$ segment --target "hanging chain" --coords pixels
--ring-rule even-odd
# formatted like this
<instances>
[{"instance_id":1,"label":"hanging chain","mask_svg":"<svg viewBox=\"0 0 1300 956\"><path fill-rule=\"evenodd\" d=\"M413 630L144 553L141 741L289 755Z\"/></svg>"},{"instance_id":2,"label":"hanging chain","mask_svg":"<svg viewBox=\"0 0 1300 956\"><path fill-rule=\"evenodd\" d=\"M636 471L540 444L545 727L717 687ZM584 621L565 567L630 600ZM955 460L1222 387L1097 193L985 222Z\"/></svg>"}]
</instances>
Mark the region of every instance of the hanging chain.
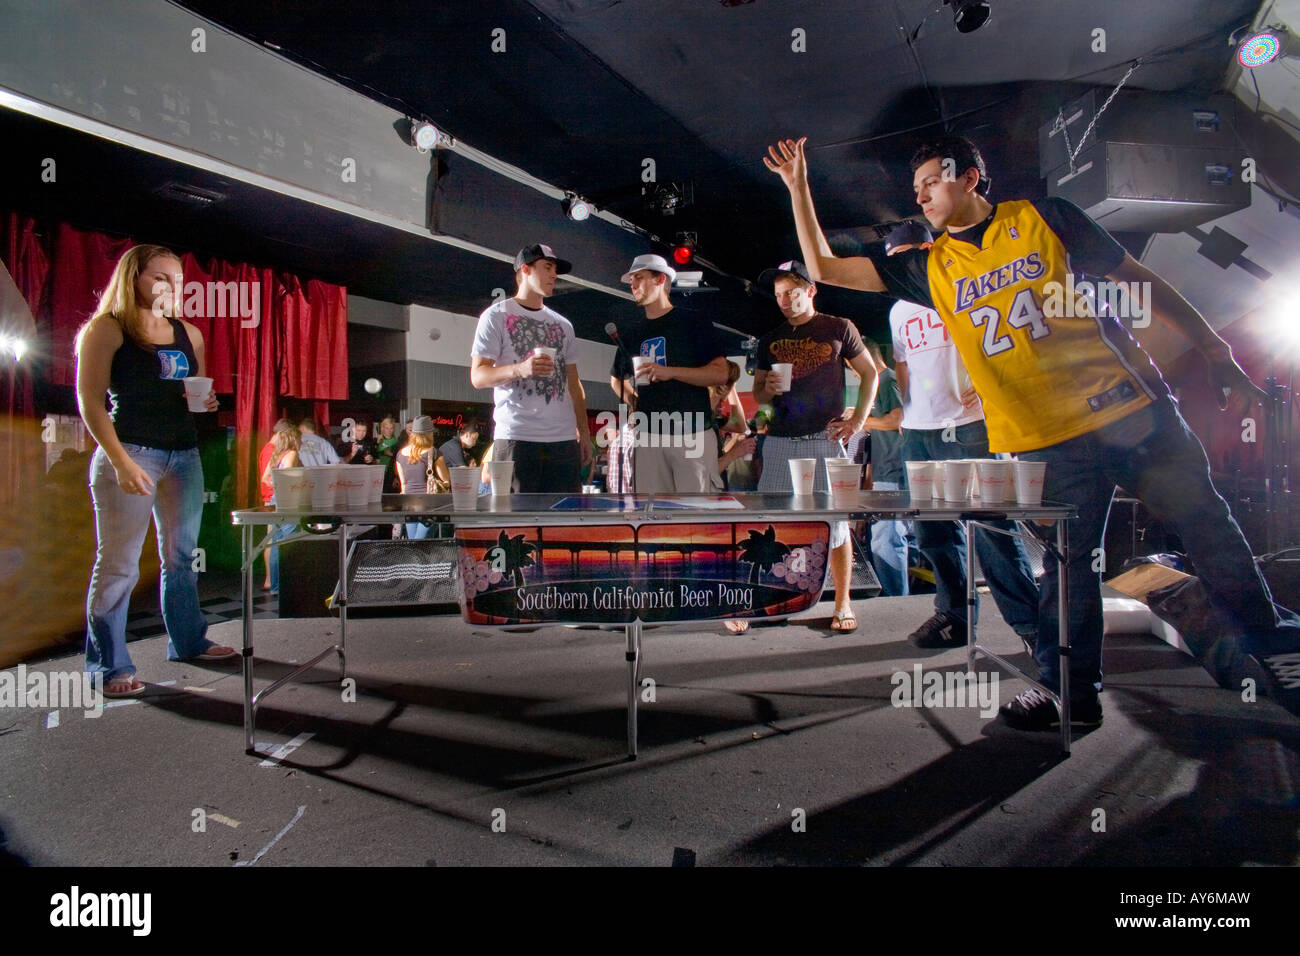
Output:
<instances>
[{"instance_id":1,"label":"hanging chain","mask_svg":"<svg viewBox=\"0 0 1300 956\"><path fill-rule=\"evenodd\" d=\"M1125 75L1122 77L1086 128L1077 147L1071 148L1067 130L1065 133L1065 140L1071 172L1075 172L1075 159L1100 118L1123 86L1143 61L1139 58L1133 61ZM1064 129L1064 118L1062 117L1063 131Z\"/></svg>"}]
</instances>

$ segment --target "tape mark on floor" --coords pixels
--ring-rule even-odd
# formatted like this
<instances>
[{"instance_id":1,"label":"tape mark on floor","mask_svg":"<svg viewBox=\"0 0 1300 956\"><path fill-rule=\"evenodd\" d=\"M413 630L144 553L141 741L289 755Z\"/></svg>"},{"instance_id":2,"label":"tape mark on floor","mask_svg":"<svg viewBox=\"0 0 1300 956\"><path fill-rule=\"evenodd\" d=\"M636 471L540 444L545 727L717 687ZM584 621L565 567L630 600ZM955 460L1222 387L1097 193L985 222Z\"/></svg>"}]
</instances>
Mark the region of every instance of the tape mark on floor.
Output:
<instances>
[{"instance_id":1,"label":"tape mark on floor","mask_svg":"<svg viewBox=\"0 0 1300 956\"><path fill-rule=\"evenodd\" d=\"M238 828L241 822L218 813L207 813L207 819L213 821L226 825L232 828Z\"/></svg>"},{"instance_id":2,"label":"tape mark on floor","mask_svg":"<svg viewBox=\"0 0 1300 956\"><path fill-rule=\"evenodd\" d=\"M256 864L296 823L303 815L306 809L306 805L300 805L293 819L277 834L275 838L258 852L251 861L238 861L234 864L236 867L249 866Z\"/></svg>"},{"instance_id":3,"label":"tape mark on floor","mask_svg":"<svg viewBox=\"0 0 1300 956\"><path fill-rule=\"evenodd\" d=\"M299 734L287 743L282 744L259 763L259 767L273 767L313 737L315 733L305 732Z\"/></svg>"},{"instance_id":4,"label":"tape mark on floor","mask_svg":"<svg viewBox=\"0 0 1300 956\"><path fill-rule=\"evenodd\" d=\"M47 730L56 728L59 726L60 718L60 712L57 710L52 710L47 716L45 727Z\"/></svg>"}]
</instances>

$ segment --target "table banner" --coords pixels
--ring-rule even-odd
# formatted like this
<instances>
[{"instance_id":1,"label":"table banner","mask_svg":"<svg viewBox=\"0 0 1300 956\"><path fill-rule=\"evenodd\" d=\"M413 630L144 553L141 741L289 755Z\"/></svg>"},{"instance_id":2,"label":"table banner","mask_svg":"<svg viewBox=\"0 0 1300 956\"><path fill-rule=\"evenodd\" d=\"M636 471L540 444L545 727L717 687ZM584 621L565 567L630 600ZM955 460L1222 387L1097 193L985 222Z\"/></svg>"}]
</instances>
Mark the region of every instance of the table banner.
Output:
<instances>
[{"instance_id":1,"label":"table banner","mask_svg":"<svg viewBox=\"0 0 1300 956\"><path fill-rule=\"evenodd\" d=\"M781 616L802 612L820 600L828 568L829 524L824 521L752 521L618 524L612 525L465 527L457 528L459 597L463 618L471 624L604 623L656 622Z\"/></svg>"}]
</instances>

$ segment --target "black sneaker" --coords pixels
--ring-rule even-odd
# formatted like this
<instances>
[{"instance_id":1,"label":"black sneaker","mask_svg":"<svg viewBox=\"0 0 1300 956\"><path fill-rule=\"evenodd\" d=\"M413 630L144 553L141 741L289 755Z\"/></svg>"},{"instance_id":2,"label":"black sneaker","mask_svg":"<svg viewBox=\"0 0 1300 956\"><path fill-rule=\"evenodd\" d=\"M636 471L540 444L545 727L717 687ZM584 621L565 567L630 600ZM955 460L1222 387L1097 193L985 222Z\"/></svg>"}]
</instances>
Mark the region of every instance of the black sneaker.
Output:
<instances>
[{"instance_id":1,"label":"black sneaker","mask_svg":"<svg viewBox=\"0 0 1300 956\"><path fill-rule=\"evenodd\" d=\"M911 643L920 648L951 648L965 645L967 641L965 622L945 612L938 612L907 637Z\"/></svg>"},{"instance_id":2,"label":"black sneaker","mask_svg":"<svg viewBox=\"0 0 1300 956\"><path fill-rule=\"evenodd\" d=\"M1037 688L1031 688L1000 708L1000 716L1004 723L1016 730L1029 731L1053 731L1060 729L1060 716L1056 705L1051 698ZM1071 700L1071 726L1096 727L1102 723L1102 712L1099 699L1094 697Z\"/></svg>"},{"instance_id":3,"label":"black sneaker","mask_svg":"<svg viewBox=\"0 0 1300 956\"><path fill-rule=\"evenodd\" d=\"M1300 716L1300 652L1246 655L1251 659L1264 671L1266 678L1262 693L1292 713Z\"/></svg>"}]
</instances>

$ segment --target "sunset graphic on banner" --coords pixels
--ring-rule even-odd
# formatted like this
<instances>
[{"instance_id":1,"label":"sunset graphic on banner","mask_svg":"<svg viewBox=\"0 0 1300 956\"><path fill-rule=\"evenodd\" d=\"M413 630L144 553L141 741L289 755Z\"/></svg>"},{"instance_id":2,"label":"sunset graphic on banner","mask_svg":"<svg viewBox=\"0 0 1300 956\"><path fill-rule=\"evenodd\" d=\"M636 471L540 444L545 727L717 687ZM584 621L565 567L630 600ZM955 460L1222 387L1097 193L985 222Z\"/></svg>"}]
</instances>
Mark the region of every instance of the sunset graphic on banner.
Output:
<instances>
[{"instance_id":1,"label":"sunset graphic on banner","mask_svg":"<svg viewBox=\"0 0 1300 956\"><path fill-rule=\"evenodd\" d=\"M464 528L457 530L459 595L464 620L474 624L587 623L625 624L637 619L646 622L780 616L802 612L820 599L827 572L829 525L823 521L791 522L741 521L727 522L584 526L509 526L494 528Z\"/></svg>"}]
</instances>

